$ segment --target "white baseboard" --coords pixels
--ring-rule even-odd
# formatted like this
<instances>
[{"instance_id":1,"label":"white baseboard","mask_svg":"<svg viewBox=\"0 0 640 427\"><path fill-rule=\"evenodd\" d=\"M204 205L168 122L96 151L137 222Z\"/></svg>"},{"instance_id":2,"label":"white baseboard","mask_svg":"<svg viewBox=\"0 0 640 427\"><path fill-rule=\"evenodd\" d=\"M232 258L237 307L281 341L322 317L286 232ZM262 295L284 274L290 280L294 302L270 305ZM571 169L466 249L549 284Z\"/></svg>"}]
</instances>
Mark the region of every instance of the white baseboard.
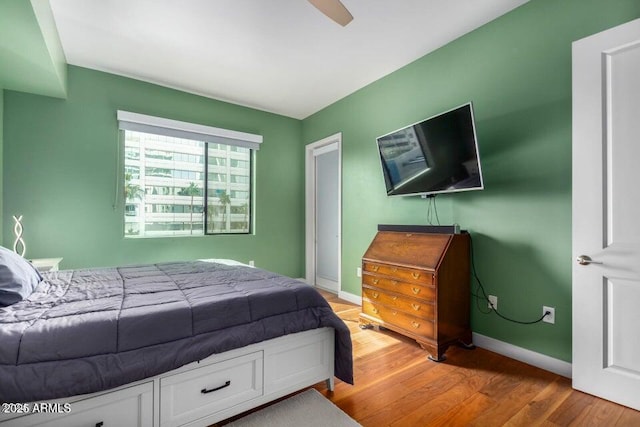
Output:
<instances>
[{"instance_id":1,"label":"white baseboard","mask_svg":"<svg viewBox=\"0 0 640 427\"><path fill-rule=\"evenodd\" d=\"M362 301L361 296L342 291L339 291L337 297L351 303L361 306L362 305ZM307 278L299 278L296 280L299 280L312 286L306 279ZM320 289L324 289L321 286Z\"/></svg>"},{"instance_id":2,"label":"white baseboard","mask_svg":"<svg viewBox=\"0 0 640 427\"><path fill-rule=\"evenodd\" d=\"M339 291L338 296L339 298L347 301L354 304L361 305L362 305L362 301L361 296L342 291Z\"/></svg>"},{"instance_id":3,"label":"white baseboard","mask_svg":"<svg viewBox=\"0 0 640 427\"><path fill-rule=\"evenodd\" d=\"M568 378L572 378L572 364L549 356L526 349L473 332L473 343L478 347L483 348L508 357L531 365L557 374Z\"/></svg>"}]
</instances>

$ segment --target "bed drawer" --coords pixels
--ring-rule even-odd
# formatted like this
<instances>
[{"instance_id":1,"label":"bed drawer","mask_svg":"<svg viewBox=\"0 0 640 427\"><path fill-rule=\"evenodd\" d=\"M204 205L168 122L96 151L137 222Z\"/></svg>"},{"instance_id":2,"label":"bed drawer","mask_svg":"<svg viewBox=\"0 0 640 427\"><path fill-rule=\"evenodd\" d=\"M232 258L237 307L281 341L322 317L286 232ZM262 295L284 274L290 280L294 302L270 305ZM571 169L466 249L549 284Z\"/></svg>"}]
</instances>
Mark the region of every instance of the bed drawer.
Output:
<instances>
[{"instance_id":1,"label":"bed drawer","mask_svg":"<svg viewBox=\"0 0 640 427\"><path fill-rule=\"evenodd\" d=\"M142 384L122 389L115 392L109 392L98 396L69 403L66 399L52 401L47 410L41 408L39 413L9 420L5 422L0 422L0 426L20 427L24 426L53 427L117 426L146 427L153 427L153 382ZM35 403L30 403L30 407L33 411Z\"/></svg>"},{"instance_id":2,"label":"bed drawer","mask_svg":"<svg viewBox=\"0 0 640 427\"><path fill-rule=\"evenodd\" d=\"M263 395L263 352L260 351L224 361L204 366L169 376L160 379L160 426L176 426L208 416Z\"/></svg>"}]
</instances>

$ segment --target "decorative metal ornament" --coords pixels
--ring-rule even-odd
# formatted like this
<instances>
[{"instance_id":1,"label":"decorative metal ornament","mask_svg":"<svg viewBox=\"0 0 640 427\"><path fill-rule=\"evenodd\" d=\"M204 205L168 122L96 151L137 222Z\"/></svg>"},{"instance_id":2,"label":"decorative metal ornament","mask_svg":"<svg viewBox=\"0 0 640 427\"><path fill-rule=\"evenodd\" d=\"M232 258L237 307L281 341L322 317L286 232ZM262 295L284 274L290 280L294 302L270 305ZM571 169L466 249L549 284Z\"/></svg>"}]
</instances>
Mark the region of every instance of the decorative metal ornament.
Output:
<instances>
[{"instance_id":1,"label":"decorative metal ornament","mask_svg":"<svg viewBox=\"0 0 640 427\"><path fill-rule=\"evenodd\" d=\"M23 257L24 257L26 250L26 246L24 241L22 237L23 233L23 227L21 221L23 217L22 215L17 218L14 214L13 218L15 222L14 227L14 233L16 237L13 246L13 251ZM18 250L20 247L20 251Z\"/></svg>"}]
</instances>

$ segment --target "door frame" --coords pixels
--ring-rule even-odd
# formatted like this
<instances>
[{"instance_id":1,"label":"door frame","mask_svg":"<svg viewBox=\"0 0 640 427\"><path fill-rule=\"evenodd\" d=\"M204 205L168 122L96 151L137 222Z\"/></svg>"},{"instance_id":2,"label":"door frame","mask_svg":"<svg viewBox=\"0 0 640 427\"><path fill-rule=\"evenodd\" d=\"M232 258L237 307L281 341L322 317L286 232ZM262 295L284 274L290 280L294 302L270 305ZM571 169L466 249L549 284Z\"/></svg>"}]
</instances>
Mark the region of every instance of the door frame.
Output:
<instances>
[{"instance_id":1,"label":"door frame","mask_svg":"<svg viewBox=\"0 0 640 427\"><path fill-rule=\"evenodd\" d=\"M334 151L329 147L336 144L338 153L338 269L338 293L341 293L341 272L342 222L341 218L342 214L342 133L340 132L309 144L305 148L305 266L305 281L310 285L315 286L316 265L316 247L315 243L316 239L316 176L315 157L325 152Z\"/></svg>"}]
</instances>

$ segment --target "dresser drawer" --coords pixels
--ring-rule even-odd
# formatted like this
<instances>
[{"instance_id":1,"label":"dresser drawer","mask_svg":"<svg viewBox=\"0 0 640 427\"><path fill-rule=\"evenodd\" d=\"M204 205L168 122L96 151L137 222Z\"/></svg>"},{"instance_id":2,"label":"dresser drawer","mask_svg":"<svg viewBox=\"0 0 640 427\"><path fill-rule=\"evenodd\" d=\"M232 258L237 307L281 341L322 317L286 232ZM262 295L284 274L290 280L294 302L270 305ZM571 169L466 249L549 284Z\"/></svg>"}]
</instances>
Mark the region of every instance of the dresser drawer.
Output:
<instances>
[{"instance_id":1,"label":"dresser drawer","mask_svg":"<svg viewBox=\"0 0 640 427\"><path fill-rule=\"evenodd\" d=\"M362 309L363 313L381 320L386 323L394 325L414 334L429 338L435 338L434 331L434 323L433 319L418 318L407 314L401 311L365 300L364 299Z\"/></svg>"},{"instance_id":2,"label":"dresser drawer","mask_svg":"<svg viewBox=\"0 0 640 427\"><path fill-rule=\"evenodd\" d=\"M435 314L434 307L434 303L430 301L415 300L394 294L387 293L378 289L369 288L365 286L362 288L363 298L368 299L370 302L383 304L390 307L398 309L420 318L433 319Z\"/></svg>"},{"instance_id":3,"label":"dresser drawer","mask_svg":"<svg viewBox=\"0 0 640 427\"><path fill-rule=\"evenodd\" d=\"M436 297L436 287L422 284L404 282L371 274L363 273L362 281L364 285L371 287L390 291L412 297L428 301L435 301Z\"/></svg>"},{"instance_id":4,"label":"dresser drawer","mask_svg":"<svg viewBox=\"0 0 640 427\"><path fill-rule=\"evenodd\" d=\"M200 367L187 371L165 377L160 379L160 426L177 426L217 412L258 397L263 394L263 352L256 352L244 356Z\"/></svg>"},{"instance_id":5,"label":"dresser drawer","mask_svg":"<svg viewBox=\"0 0 640 427\"><path fill-rule=\"evenodd\" d=\"M427 271L408 268L365 261L363 263L363 272L368 272L392 277L401 280L433 286L434 282L434 277L433 273Z\"/></svg>"}]
</instances>

